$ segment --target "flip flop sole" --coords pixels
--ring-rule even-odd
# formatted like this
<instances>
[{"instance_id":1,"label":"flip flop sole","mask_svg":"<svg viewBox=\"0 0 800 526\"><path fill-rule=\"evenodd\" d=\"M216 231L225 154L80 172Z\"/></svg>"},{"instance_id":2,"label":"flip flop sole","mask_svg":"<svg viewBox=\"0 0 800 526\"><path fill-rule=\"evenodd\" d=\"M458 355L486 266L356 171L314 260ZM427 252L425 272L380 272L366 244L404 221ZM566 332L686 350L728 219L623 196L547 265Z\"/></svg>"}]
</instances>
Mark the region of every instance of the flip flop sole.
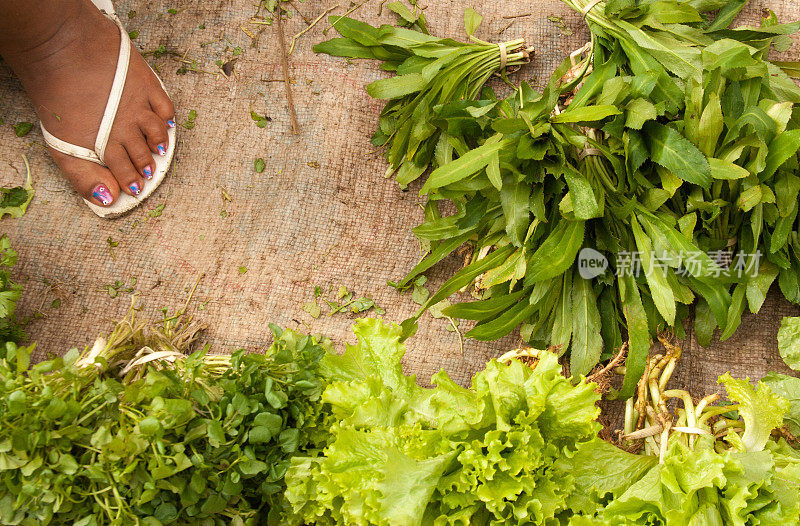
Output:
<instances>
[{"instance_id":1,"label":"flip flop sole","mask_svg":"<svg viewBox=\"0 0 800 526\"><path fill-rule=\"evenodd\" d=\"M153 176L150 180L146 180L141 194L137 196L132 196L128 194L120 192L117 201L109 206L103 207L84 199L84 201L93 212L101 217L111 219L125 214L138 206L152 194L164 180L171 166L174 154L176 141L176 128L168 128L168 146L166 155L162 156L158 155L152 155L155 163Z\"/></svg>"}]
</instances>

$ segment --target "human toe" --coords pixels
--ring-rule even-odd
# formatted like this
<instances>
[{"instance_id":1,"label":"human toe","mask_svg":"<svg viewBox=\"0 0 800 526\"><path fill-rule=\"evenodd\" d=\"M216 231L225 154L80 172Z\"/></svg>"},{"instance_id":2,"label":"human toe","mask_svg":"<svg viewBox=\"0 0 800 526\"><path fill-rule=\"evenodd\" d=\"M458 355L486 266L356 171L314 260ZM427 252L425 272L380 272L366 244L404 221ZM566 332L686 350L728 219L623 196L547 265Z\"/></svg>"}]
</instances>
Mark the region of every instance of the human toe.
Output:
<instances>
[{"instance_id":1,"label":"human toe","mask_svg":"<svg viewBox=\"0 0 800 526\"><path fill-rule=\"evenodd\" d=\"M159 155L165 155L168 147L168 135L167 131L168 123L153 112L148 112L142 116L139 123L139 127L145 138L150 151Z\"/></svg>"},{"instance_id":2,"label":"human toe","mask_svg":"<svg viewBox=\"0 0 800 526\"><path fill-rule=\"evenodd\" d=\"M120 189L117 181L109 169L98 164L69 156L51 149L51 154L63 174L70 182L77 193L87 200L100 206L108 206L114 203L119 195Z\"/></svg>"},{"instance_id":3,"label":"human toe","mask_svg":"<svg viewBox=\"0 0 800 526\"><path fill-rule=\"evenodd\" d=\"M128 151L120 144L108 145L106 152L105 161L110 171L117 183L121 191L133 196L137 196L142 192L144 181L131 160Z\"/></svg>"},{"instance_id":4,"label":"human toe","mask_svg":"<svg viewBox=\"0 0 800 526\"><path fill-rule=\"evenodd\" d=\"M155 164L152 153L147 143L145 136L140 131L131 137L124 143L124 147L133 165L136 169L138 173L142 175L145 180L149 180L153 177Z\"/></svg>"}]
</instances>

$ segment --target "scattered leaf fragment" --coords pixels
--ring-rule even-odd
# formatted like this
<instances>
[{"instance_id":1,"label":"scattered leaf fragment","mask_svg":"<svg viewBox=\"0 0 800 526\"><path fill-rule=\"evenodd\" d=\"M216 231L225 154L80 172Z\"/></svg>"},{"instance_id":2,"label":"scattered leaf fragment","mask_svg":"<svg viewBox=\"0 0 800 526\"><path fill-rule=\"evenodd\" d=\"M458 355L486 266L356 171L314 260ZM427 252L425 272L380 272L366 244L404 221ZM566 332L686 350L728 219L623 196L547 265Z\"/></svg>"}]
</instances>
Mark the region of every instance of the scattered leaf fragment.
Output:
<instances>
[{"instance_id":1,"label":"scattered leaf fragment","mask_svg":"<svg viewBox=\"0 0 800 526\"><path fill-rule=\"evenodd\" d=\"M316 297L312 301L302 306L302 309L309 314L312 318L316 319L320 317L321 313L321 309L316 300Z\"/></svg>"},{"instance_id":2,"label":"scattered leaf fragment","mask_svg":"<svg viewBox=\"0 0 800 526\"><path fill-rule=\"evenodd\" d=\"M193 129L195 126L195 121L197 117L197 113L195 109L190 110L186 120L182 124L183 127L187 129Z\"/></svg>"},{"instance_id":3,"label":"scattered leaf fragment","mask_svg":"<svg viewBox=\"0 0 800 526\"><path fill-rule=\"evenodd\" d=\"M161 216L165 207L165 204L162 204L158 205L149 211L148 214L150 218L155 218Z\"/></svg>"},{"instance_id":4,"label":"scattered leaf fragment","mask_svg":"<svg viewBox=\"0 0 800 526\"><path fill-rule=\"evenodd\" d=\"M33 126L31 122L24 121L18 123L13 126L15 131L15 135L20 138L25 136L32 130Z\"/></svg>"}]
</instances>

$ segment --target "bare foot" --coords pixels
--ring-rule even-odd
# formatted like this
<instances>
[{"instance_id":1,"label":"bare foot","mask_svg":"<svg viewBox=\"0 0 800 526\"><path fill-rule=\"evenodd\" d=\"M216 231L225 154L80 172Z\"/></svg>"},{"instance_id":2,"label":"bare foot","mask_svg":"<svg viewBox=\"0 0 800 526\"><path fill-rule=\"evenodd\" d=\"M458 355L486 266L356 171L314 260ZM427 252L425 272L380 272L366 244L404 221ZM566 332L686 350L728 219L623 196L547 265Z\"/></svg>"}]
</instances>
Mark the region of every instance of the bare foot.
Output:
<instances>
[{"instance_id":1,"label":"bare foot","mask_svg":"<svg viewBox=\"0 0 800 526\"><path fill-rule=\"evenodd\" d=\"M121 39L119 28L87 0L0 0L0 35L0 54L19 77L47 131L64 141L93 150L98 131L114 77ZM111 205L121 192L138 195L153 175L154 165L152 154L165 155L168 140L167 127L174 127L174 107L157 78L137 51L133 48L126 83L105 153L106 167L85 160L77 159L51 149L50 153L63 173L81 196L101 206Z\"/></svg>"}]
</instances>

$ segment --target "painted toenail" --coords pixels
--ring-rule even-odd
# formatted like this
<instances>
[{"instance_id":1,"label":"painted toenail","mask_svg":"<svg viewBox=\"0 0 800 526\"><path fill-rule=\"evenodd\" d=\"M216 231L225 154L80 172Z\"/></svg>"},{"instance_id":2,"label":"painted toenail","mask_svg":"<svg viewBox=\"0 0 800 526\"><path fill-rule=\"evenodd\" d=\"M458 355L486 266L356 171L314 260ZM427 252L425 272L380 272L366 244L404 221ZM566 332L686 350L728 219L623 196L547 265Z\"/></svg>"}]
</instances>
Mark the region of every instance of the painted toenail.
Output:
<instances>
[{"instance_id":1,"label":"painted toenail","mask_svg":"<svg viewBox=\"0 0 800 526\"><path fill-rule=\"evenodd\" d=\"M168 127L173 128L175 128L176 124L175 124L174 120L170 119L166 121L168 122L167 123Z\"/></svg>"},{"instance_id":2,"label":"painted toenail","mask_svg":"<svg viewBox=\"0 0 800 526\"><path fill-rule=\"evenodd\" d=\"M163 142L162 144L157 145L157 149L159 154L162 156L166 155L166 146Z\"/></svg>"},{"instance_id":3,"label":"painted toenail","mask_svg":"<svg viewBox=\"0 0 800 526\"><path fill-rule=\"evenodd\" d=\"M109 189L103 184L98 184L95 188L92 195L104 206L110 205L113 200L113 197Z\"/></svg>"},{"instance_id":4,"label":"painted toenail","mask_svg":"<svg viewBox=\"0 0 800 526\"><path fill-rule=\"evenodd\" d=\"M153 176L152 169L149 165L143 168L143 175L145 179L152 179Z\"/></svg>"},{"instance_id":5,"label":"painted toenail","mask_svg":"<svg viewBox=\"0 0 800 526\"><path fill-rule=\"evenodd\" d=\"M141 193L141 189L139 183L135 182L130 185L130 189L133 193L134 195L138 195Z\"/></svg>"}]
</instances>

